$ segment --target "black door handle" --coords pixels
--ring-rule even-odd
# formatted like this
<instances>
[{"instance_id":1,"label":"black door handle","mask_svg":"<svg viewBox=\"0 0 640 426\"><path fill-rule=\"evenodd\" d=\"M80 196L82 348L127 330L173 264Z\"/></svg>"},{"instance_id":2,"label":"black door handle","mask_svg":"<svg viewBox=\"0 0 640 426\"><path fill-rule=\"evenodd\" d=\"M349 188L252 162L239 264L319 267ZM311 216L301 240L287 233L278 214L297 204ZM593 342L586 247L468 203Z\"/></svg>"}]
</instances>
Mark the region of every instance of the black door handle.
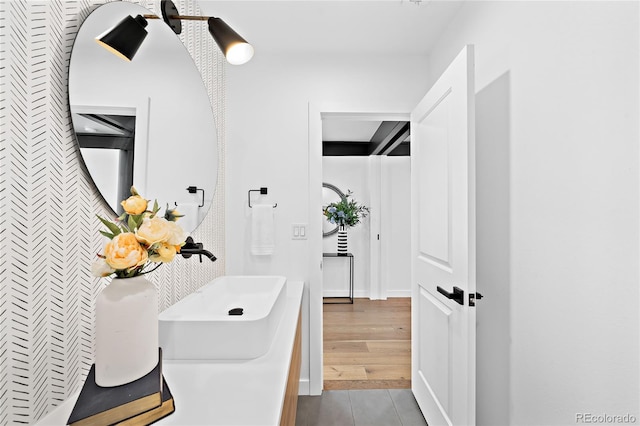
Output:
<instances>
[{"instance_id":1,"label":"black door handle","mask_svg":"<svg viewBox=\"0 0 640 426\"><path fill-rule=\"evenodd\" d=\"M445 290L441 287L437 285L437 291L442 294L449 299L453 300L459 304L464 306L464 290L454 286L453 289L453 293L450 293Z\"/></svg>"}]
</instances>

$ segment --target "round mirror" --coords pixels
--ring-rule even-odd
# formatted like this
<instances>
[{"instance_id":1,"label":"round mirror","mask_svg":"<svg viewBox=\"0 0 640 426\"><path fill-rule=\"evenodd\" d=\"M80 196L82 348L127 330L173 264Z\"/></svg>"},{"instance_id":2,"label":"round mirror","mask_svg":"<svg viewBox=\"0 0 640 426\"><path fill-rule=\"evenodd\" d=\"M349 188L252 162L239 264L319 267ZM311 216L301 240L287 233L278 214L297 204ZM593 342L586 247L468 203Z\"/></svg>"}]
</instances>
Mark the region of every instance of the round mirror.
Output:
<instances>
[{"instance_id":1,"label":"round mirror","mask_svg":"<svg viewBox=\"0 0 640 426\"><path fill-rule=\"evenodd\" d=\"M184 216L179 222L185 231L192 232L204 218L211 204L216 186L218 163L216 126L208 95L200 74L187 50L176 35L162 19L148 19L147 35L132 61L128 62L111 53L96 42L96 38L112 28L126 16L151 15L150 11L138 5L126 2L114 2L100 6L87 17L76 36L70 60L69 75L69 102L73 125L84 163L101 195L118 215L122 210L119 202L129 197L132 184L147 200L157 199L161 208L176 208Z\"/></svg>"},{"instance_id":2,"label":"round mirror","mask_svg":"<svg viewBox=\"0 0 640 426\"><path fill-rule=\"evenodd\" d=\"M323 183L322 195L323 199L322 205L323 211L325 210L328 205L334 202L338 202L341 200L346 200L346 196L340 189L333 185L328 183ZM331 236L338 231L338 225L330 223L323 214L323 237Z\"/></svg>"}]
</instances>

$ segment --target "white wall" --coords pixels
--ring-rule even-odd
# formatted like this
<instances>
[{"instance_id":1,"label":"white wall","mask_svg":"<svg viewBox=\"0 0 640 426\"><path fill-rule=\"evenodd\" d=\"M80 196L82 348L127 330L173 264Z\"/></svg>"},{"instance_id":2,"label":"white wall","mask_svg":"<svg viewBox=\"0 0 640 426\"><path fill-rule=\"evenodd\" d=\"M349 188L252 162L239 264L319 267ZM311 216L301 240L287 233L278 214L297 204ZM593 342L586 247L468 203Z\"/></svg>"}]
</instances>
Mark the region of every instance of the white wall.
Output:
<instances>
[{"instance_id":1,"label":"white wall","mask_svg":"<svg viewBox=\"0 0 640 426\"><path fill-rule=\"evenodd\" d=\"M349 251L354 254L354 297L367 297L378 296L383 299L390 297L411 297L410 278L411 273L410 250L410 157L396 157L380 156L380 186L370 178L372 171L370 157L336 156L338 157L323 157L323 181L333 184L346 193L349 188L353 191L355 199L371 208L370 215L357 227L348 229ZM348 265L340 259L325 259L323 266L323 293L326 298L344 295L345 281L348 277ZM375 244L379 244L381 261L377 272L372 271L372 257L369 249ZM323 252L335 252L337 245L337 235L323 238ZM375 273L379 274L381 294L377 295L371 288L372 277ZM374 233L371 228L372 220L377 217L381 227ZM379 205L373 209L372 199L377 191L380 200ZM381 239L377 240L378 233Z\"/></svg>"},{"instance_id":2,"label":"white wall","mask_svg":"<svg viewBox=\"0 0 640 426\"><path fill-rule=\"evenodd\" d=\"M382 176L381 183L381 207L382 213L381 236L382 245L381 249L382 267L382 287L386 297L411 297L411 291L411 216L410 157L394 157L382 156L381 172Z\"/></svg>"},{"instance_id":3,"label":"white wall","mask_svg":"<svg viewBox=\"0 0 640 426\"><path fill-rule=\"evenodd\" d=\"M430 56L432 75L438 75L466 42L476 44L478 177L478 290L485 295L478 308L478 424L548 425L575 424L578 413L638 416L639 393L638 240L638 2L466 2Z\"/></svg>"},{"instance_id":4,"label":"white wall","mask_svg":"<svg viewBox=\"0 0 640 426\"><path fill-rule=\"evenodd\" d=\"M308 211L308 103L344 106L362 105L369 108L373 105L383 105L391 111L410 111L427 89L427 60L423 57L402 57L338 55L302 56L270 55L258 52L252 61L240 67L228 67L227 72L227 135L226 158L227 200L226 205L228 237L226 241L226 266L228 274L257 273L277 273L309 283L309 249L306 241L290 240L291 224L323 219L320 214ZM250 210L247 205L247 190L267 186L270 192L264 199L279 203L275 217L277 232L275 254L266 258L257 258L250 255L248 248L248 227ZM309 378L309 333L303 337L303 362L301 375L303 381ZM303 327L308 330L308 299L304 298ZM400 58L403 66L397 66Z\"/></svg>"},{"instance_id":5,"label":"white wall","mask_svg":"<svg viewBox=\"0 0 640 426\"><path fill-rule=\"evenodd\" d=\"M369 156L343 156L341 157L323 157L323 181L335 185L345 194L350 189L353 193L351 198L359 203L370 207L369 162ZM347 232L348 242L348 251L354 255L354 297L370 297L370 227L370 215L381 213L373 211L356 226L348 228ZM340 258L324 258L323 263L323 297L340 297L348 294L349 267L348 262ZM323 239L323 252L336 252L337 248L337 233Z\"/></svg>"},{"instance_id":6,"label":"white wall","mask_svg":"<svg viewBox=\"0 0 640 426\"><path fill-rule=\"evenodd\" d=\"M437 77L466 42L476 44L476 90L488 105L503 108L497 137L509 145L507 167L498 152L486 151L485 165L498 164L497 176L509 176L507 189L498 186L500 214L508 216L507 223L478 223L501 234L511 249L487 260L492 270L481 272L501 279L496 288L481 280L477 285L486 297L478 308L480 320L497 300L506 296L508 307L498 312L508 317L508 326L500 328L495 349L481 337L486 331L479 328L478 362L494 353L506 357L506 363L488 365L487 376L500 378L495 390L479 378L479 402L485 394L508 412L478 412L480 423L508 418L510 424L575 424L577 412L619 414L638 413L638 23L637 2L476 2L466 3L430 57L430 70L424 58L402 58L403 68L381 57L273 56L258 53L248 65L228 70L227 123L227 273L278 273L307 281L308 249L305 242L289 240L290 225L316 216L307 211L307 107L309 102L343 105L390 104L390 109L410 111L427 89L427 73ZM261 186L270 186L269 198L279 203L276 224L279 229L276 254L269 259L253 259L248 253L245 227L247 220L246 191ZM483 126L478 145L489 143L494 135L490 126ZM307 335L302 376L308 377L308 339ZM491 194L496 181L485 175L485 194ZM479 247L491 247L491 237L480 235ZM494 264L508 256L507 264Z\"/></svg>"}]
</instances>

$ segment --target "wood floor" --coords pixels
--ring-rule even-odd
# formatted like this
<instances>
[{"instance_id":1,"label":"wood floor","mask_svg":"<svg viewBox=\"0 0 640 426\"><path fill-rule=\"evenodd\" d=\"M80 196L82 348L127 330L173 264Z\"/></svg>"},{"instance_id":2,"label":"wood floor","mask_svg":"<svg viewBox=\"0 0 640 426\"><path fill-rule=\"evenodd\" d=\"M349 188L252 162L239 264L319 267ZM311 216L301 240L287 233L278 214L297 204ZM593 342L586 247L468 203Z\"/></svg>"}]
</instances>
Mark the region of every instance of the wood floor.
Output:
<instances>
[{"instance_id":1,"label":"wood floor","mask_svg":"<svg viewBox=\"0 0 640 426\"><path fill-rule=\"evenodd\" d=\"M411 387L411 298L392 298L387 300L354 299L354 304L323 304L324 378L324 390L361 389L402 389Z\"/></svg>"}]
</instances>

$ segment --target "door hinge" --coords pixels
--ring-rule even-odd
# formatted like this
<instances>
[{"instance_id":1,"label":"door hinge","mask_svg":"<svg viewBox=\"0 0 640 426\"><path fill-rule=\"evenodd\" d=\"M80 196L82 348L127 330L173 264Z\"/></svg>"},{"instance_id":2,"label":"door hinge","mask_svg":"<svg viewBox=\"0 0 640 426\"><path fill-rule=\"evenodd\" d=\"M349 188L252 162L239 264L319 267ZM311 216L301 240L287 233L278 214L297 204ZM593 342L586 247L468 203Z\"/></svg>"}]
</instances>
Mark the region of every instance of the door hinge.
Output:
<instances>
[{"instance_id":1,"label":"door hinge","mask_svg":"<svg viewBox=\"0 0 640 426\"><path fill-rule=\"evenodd\" d=\"M472 307L476 306L475 303L476 300L479 300L483 298L482 294L475 292L477 293L470 293L469 296L469 306Z\"/></svg>"}]
</instances>

